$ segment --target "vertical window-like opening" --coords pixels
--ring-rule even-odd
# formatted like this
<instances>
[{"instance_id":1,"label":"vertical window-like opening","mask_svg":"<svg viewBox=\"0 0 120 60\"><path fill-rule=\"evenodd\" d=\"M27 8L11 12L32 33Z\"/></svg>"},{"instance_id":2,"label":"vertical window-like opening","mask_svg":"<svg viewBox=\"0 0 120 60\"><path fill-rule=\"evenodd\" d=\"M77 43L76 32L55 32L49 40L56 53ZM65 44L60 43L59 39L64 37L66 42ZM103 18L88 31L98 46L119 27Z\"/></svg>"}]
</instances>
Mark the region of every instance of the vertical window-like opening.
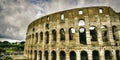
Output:
<instances>
[{"instance_id":1,"label":"vertical window-like opening","mask_svg":"<svg viewBox=\"0 0 120 60\"><path fill-rule=\"evenodd\" d=\"M46 29L49 29L50 25L49 27L49 24L46 24Z\"/></svg>"},{"instance_id":2,"label":"vertical window-like opening","mask_svg":"<svg viewBox=\"0 0 120 60\"><path fill-rule=\"evenodd\" d=\"M78 13L80 14L78 15L80 15L84 14L83 13L82 9L81 11L80 9Z\"/></svg>"},{"instance_id":3,"label":"vertical window-like opening","mask_svg":"<svg viewBox=\"0 0 120 60\"><path fill-rule=\"evenodd\" d=\"M75 29L74 28L70 28L69 31L69 40L73 40L73 34L75 33Z\"/></svg>"},{"instance_id":4,"label":"vertical window-like opening","mask_svg":"<svg viewBox=\"0 0 120 60\"><path fill-rule=\"evenodd\" d=\"M61 51L60 54L60 60L65 60L66 58L65 52L63 51Z\"/></svg>"},{"instance_id":5,"label":"vertical window-like opening","mask_svg":"<svg viewBox=\"0 0 120 60\"><path fill-rule=\"evenodd\" d=\"M57 38L56 34L57 36L56 31L57 30L52 30L52 37L54 42L56 42L56 36Z\"/></svg>"},{"instance_id":6,"label":"vertical window-like opening","mask_svg":"<svg viewBox=\"0 0 120 60\"><path fill-rule=\"evenodd\" d=\"M52 60L56 60L56 52L54 51L52 51Z\"/></svg>"},{"instance_id":7,"label":"vertical window-like opening","mask_svg":"<svg viewBox=\"0 0 120 60\"><path fill-rule=\"evenodd\" d=\"M85 25L85 21L82 19L80 19L78 23L78 26L84 26Z\"/></svg>"},{"instance_id":8,"label":"vertical window-like opening","mask_svg":"<svg viewBox=\"0 0 120 60\"><path fill-rule=\"evenodd\" d=\"M30 52L31 56L32 54L32 49Z\"/></svg>"},{"instance_id":9,"label":"vertical window-like opening","mask_svg":"<svg viewBox=\"0 0 120 60\"><path fill-rule=\"evenodd\" d=\"M112 56L110 51L106 50L105 53L105 60L112 60Z\"/></svg>"},{"instance_id":10,"label":"vertical window-like opening","mask_svg":"<svg viewBox=\"0 0 120 60\"><path fill-rule=\"evenodd\" d=\"M99 10L99 13L103 13L103 9L101 7Z\"/></svg>"},{"instance_id":11,"label":"vertical window-like opening","mask_svg":"<svg viewBox=\"0 0 120 60\"><path fill-rule=\"evenodd\" d=\"M117 27L116 26L112 26L112 28L113 38L116 42L117 41L119 40L118 36Z\"/></svg>"},{"instance_id":12,"label":"vertical window-like opening","mask_svg":"<svg viewBox=\"0 0 120 60\"><path fill-rule=\"evenodd\" d=\"M63 28L61 29L60 30L60 40L65 41L65 32Z\"/></svg>"},{"instance_id":13,"label":"vertical window-like opening","mask_svg":"<svg viewBox=\"0 0 120 60\"><path fill-rule=\"evenodd\" d=\"M50 43L49 42L49 32L48 31L45 33L46 37L46 44Z\"/></svg>"},{"instance_id":14,"label":"vertical window-like opening","mask_svg":"<svg viewBox=\"0 0 120 60\"><path fill-rule=\"evenodd\" d=\"M84 44L88 44L86 42L86 31L84 27L81 27L79 31L79 39L80 43Z\"/></svg>"},{"instance_id":15,"label":"vertical window-like opening","mask_svg":"<svg viewBox=\"0 0 120 60\"><path fill-rule=\"evenodd\" d=\"M36 33L36 44L38 41L38 33Z\"/></svg>"},{"instance_id":16,"label":"vertical window-like opening","mask_svg":"<svg viewBox=\"0 0 120 60\"><path fill-rule=\"evenodd\" d=\"M39 53L40 60L42 60L42 52L40 50Z\"/></svg>"},{"instance_id":17,"label":"vertical window-like opening","mask_svg":"<svg viewBox=\"0 0 120 60\"><path fill-rule=\"evenodd\" d=\"M118 50L116 50L116 60L120 60L120 51Z\"/></svg>"},{"instance_id":18,"label":"vertical window-like opening","mask_svg":"<svg viewBox=\"0 0 120 60\"><path fill-rule=\"evenodd\" d=\"M76 53L73 51L71 51L70 54L70 60L76 60Z\"/></svg>"},{"instance_id":19,"label":"vertical window-like opening","mask_svg":"<svg viewBox=\"0 0 120 60\"><path fill-rule=\"evenodd\" d=\"M81 60L88 60L88 55L86 51L82 51L80 55L81 56Z\"/></svg>"},{"instance_id":20,"label":"vertical window-like opening","mask_svg":"<svg viewBox=\"0 0 120 60\"><path fill-rule=\"evenodd\" d=\"M43 37L43 32L40 32L40 39L42 43Z\"/></svg>"},{"instance_id":21,"label":"vertical window-like opening","mask_svg":"<svg viewBox=\"0 0 120 60\"><path fill-rule=\"evenodd\" d=\"M107 26L101 26L102 32L102 40L105 42L109 41L108 40L108 30Z\"/></svg>"},{"instance_id":22,"label":"vertical window-like opening","mask_svg":"<svg viewBox=\"0 0 120 60\"><path fill-rule=\"evenodd\" d=\"M91 41L97 41L97 34L96 27L95 26L91 26L89 29L90 31Z\"/></svg>"},{"instance_id":23,"label":"vertical window-like opening","mask_svg":"<svg viewBox=\"0 0 120 60\"><path fill-rule=\"evenodd\" d=\"M34 60L37 60L37 51L34 51L35 56L34 54Z\"/></svg>"},{"instance_id":24,"label":"vertical window-like opening","mask_svg":"<svg viewBox=\"0 0 120 60\"><path fill-rule=\"evenodd\" d=\"M94 60L100 60L99 57L99 52L97 51L93 51L92 55L93 59Z\"/></svg>"},{"instance_id":25,"label":"vertical window-like opening","mask_svg":"<svg viewBox=\"0 0 120 60\"><path fill-rule=\"evenodd\" d=\"M44 55L45 60L48 60L48 51L46 51L45 50Z\"/></svg>"},{"instance_id":26,"label":"vertical window-like opening","mask_svg":"<svg viewBox=\"0 0 120 60\"><path fill-rule=\"evenodd\" d=\"M32 30L34 33L35 29L35 28L33 28Z\"/></svg>"},{"instance_id":27,"label":"vertical window-like opening","mask_svg":"<svg viewBox=\"0 0 120 60\"><path fill-rule=\"evenodd\" d=\"M61 20L64 20L64 14L61 14Z\"/></svg>"}]
</instances>

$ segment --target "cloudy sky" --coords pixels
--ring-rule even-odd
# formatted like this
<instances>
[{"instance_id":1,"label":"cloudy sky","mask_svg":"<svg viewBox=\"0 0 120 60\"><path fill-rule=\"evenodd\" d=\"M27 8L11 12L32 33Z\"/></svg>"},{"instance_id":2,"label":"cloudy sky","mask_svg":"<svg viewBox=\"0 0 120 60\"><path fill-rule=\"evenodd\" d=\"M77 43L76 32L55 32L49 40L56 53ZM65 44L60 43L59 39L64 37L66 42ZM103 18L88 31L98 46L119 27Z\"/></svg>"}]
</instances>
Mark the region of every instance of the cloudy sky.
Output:
<instances>
[{"instance_id":1,"label":"cloudy sky","mask_svg":"<svg viewBox=\"0 0 120 60\"><path fill-rule=\"evenodd\" d=\"M120 0L0 0L0 41L5 40L14 41L18 40L19 41L25 40L25 36L28 24L30 23L39 17L43 16L44 15L59 11L64 10L75 8L85 7L94 6L109 6L113 8L116 12L120 12Z\"/></svg>"}]
</instances>

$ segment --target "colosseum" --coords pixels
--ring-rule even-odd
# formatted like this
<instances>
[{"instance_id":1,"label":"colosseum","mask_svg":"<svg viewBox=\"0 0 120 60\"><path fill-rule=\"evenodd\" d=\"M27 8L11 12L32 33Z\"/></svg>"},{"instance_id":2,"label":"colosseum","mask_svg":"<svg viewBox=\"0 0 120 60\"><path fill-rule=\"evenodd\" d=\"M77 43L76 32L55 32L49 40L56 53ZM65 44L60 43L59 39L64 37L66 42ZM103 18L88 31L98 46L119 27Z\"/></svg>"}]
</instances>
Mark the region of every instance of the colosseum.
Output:
<instances>
[{"instance_id":1,"label":"colosseum","mask_svg":"<svg viewBox=\"0 0 120 60\"><path fill-rule=\"evenodd\" d=\"M114 11L111 7L107 6L95 6L93 7L89 7L77 8L61 11L51 14L44 16L34 21L30 24L29 23L28 29L26 35L26 41L24 51L24 56L25 56L32 60L120 60L120 13Z\"/></svg>"}]
</instances>

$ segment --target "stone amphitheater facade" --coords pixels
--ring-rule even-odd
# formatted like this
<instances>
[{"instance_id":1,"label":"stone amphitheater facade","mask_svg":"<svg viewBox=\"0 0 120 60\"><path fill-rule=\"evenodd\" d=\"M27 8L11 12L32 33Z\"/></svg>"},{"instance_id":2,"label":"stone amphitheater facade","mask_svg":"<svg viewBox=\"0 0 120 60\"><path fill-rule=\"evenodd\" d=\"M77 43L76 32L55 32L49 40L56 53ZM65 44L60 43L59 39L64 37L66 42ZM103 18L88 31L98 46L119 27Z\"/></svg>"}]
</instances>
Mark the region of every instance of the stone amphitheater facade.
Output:
<instances>
[{"instance_id":1,"label":"stone amphitheater facade","mask_svg":"<svg viewBox=\"0 0 120 60\"><path fill-rule=\"evenodd\" d=\"M44 16L32 22L28 27L28 29L26 35L26 41L24 51L24 56L25 56L32 60L120 60L120 13L115 12L111 7L105 6L98 6L94 7L88 7L71 9L63 11L58 12Z\"/></svg>"}]
</instances>

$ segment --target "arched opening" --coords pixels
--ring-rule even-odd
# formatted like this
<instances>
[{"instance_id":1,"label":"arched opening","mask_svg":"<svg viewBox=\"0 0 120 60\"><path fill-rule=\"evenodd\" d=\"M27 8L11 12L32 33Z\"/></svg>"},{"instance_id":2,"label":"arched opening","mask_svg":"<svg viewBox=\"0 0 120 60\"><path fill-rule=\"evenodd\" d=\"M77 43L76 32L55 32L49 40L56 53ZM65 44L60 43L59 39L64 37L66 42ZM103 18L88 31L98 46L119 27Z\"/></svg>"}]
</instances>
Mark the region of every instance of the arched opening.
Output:
<instances>
[{"instance_id":1,"label":"arched opening","mask_svg":"<svg viewBox=\"0 0 120 60\"><path fill-rule=\"evenodd\" d=\"M56 42L56 36L57 38L56 34L57 36L56 31L57 30L52 30L52 37L54 42Z\"/></svg>"},{"instance_id":2,"label":"arched opening","mask_svg":"<svg viewBox=\"0 0 120 60\"><path fill-rule=\"evenodd\" d=\"M85 25L85 21L82 19L80 19L78 23L78 26L84 26Z\"/></svg>"},{"instance_id":3,"label":"arched opening","mask_svg":"<svg viewBox=\"0 0 120 60\"><path fill-rule=\"evenodd\" d=\"M96 27L95 26L91 26L89 29L90 31L91 41L97 41L97 34Z\"/></svg>"},{"instance_id":4,"label":"arched opening","mask_svg":"<svg viewBox=\"0 0 120 60\"><path fill-rule=\"evenodd\" d=\"M45 51L44 54L44 59L47 60L48 60L48 51Z\"/></svg>"},{"instance_id":5,"label":"arched opening","mask_svg":"<svg viewBox=\"0 0 120 60\"><path fill-rule=\"evenodd\" d=\"M42 60L42 52L40 50L39 53L40 60Z\"/></svg>"},{"instance_id":6,"label":"arched opening","mask_svg":"<svg viewBox=\"0 0 120 60\"><path fill-rule=\"evenodd\" d=\"M49 32L48 31L45 33L46 37L46 44L50 43L49 42Z\"/></svg>"},{"instance_id":7,"label":"arched opening","mask_svg":"<svg viewBox=\"0 0 120 60\"><path fill-rule=\"evenodd\" d=\"M102 27L101 25L102 33L102 40L105 42L109 41L108 40L108 30L107 26L103 25Z\"/></svg>"},{"instance_id":8,"label":"arched opening","mask_svg":"<svg viewBox=\"0 0 120 60\"><path fill-rule=\"evenodd\" d=\"M81 56L81 60L88 60L88 55L86 51L82 51L80 55Z\"/></svg>"},{"instance_id":9,"label":"arched opening","mask_svg":"<svg viewBox=\"0 0 120 60\"><path fill-rule=\"evenodd\" d=\"M112 55L110 51L106 50L105 53L105 60L112 60Z\"/></svg>"},{"instance_id":10,"label":"arched opening","mask_svg":"<svg viewBox=\"0 0 120 60\"><path fill-rule=\"evenodd\" d=\"M81 27L79 31L79 40L81 44L87 44L86 41L86 31L84 27Z\"/></svg>"},{"instance_id":11,"label":"arched opening","mask_svg":"<svg viewBox=\"0 0 120 60\"><path fill-rule=\"evenodd\" d=\"M37 51L34 51L34 60L37 60Z\"/></svg>"},{"instance_id":12,"label":"arched opening","mask_svg":"<svg viewBox=\"0 0 120 60\"><path fill-rule=\"evenodd\" d=\"M117 41L119 40L118 36L117 27L116 26L112 26L112 28L113 38L116 42Z\"/></svg>"},{"instance_id":13,"label":"arched opening","mask_svg":"<svg viewBox=\"0 0 120 60\"><path fill-rule=\"evenodd\" d=\"M54 51L52 51L52 60L56 60L56 52Z\"/></svg>"},{"instance_id":14,"label":"arched opening","mask_svg":"<svg viewBox=\"0 0 120 60\"><path fill-rule=\"evenodd\" d=\"M43 37L43 32L40 32L40 39L42 43Z\"/></svg>"},{"instance_id":15,"label":"arched opening","mask_svg":"<svg viewBox=\"0 0 120 60\"><path fill-rule=\"evenodd\" d=\"M99 57L99 52L95 50L92 52L92 54L93 60L100 60Z\"/></svg>"},{"instance_id":16,"label":"arched opening","mask_svg":"<svg viewBox=\"0 0 120 60\"><path fill-rule=\"evenodd\" d=\"M66 56L64 51L61 51L60 54L60 60L66 60Z\"/></svg>"},{"instance_id":17,"label":"arched opening","mask_svg":"<svg viewBox=\"0 0 120 60\"><path fill-rule=\"evenodd\" d=\"M70 60L76 60L76 53L73 51L71 51L70 54Z\"/></svg>"},{"instance_id":18,"label":"arched opening","mask_svg":"<svg viewBox=\"0 0 120 60\"><path fill-rule=\"evenodd\" d=\"M118 50L116 50L116 60L120 60L120 51Z\"/></svg>"},{"instance_id":19,"label":"arched opening","mask_svg":"<svg viewBox=\"0 0 120 60\"><path fill-rule=\"evenodd\" d=\"M50 25L49 27L49 24L46 24L46 29L49 29Z\"/></svg>"},{"instance_id":20,"label":"arched opening","mask_svg":"<svg viewBox=\"0 0 120 60\"><path fill-rule=\"evenodd\" d=\"M73 40L73 34L75 33L75 29L74 28L70 28L69 31L69 40Z\"/></svg>"},{"instance_id":21,"label":"arched opening","mask_svg":"<svg viewBox=\"0 0 120 60\"><path fill-rule=\"evenodd\" d=\"M38 33L36 33L36 42L35 43L39 42L38 41Z\"/></svg>"},{"instance_id":22,"label":"arched opening","mask_svg":"<svg viewBox=\"0 0 120 60\"><path fill-rule=\"evenodd\" d=\"M61 29L60 30L60 39L61 41L65 41L65 32L63 28Z\"/></svg>"}]
</instances>

